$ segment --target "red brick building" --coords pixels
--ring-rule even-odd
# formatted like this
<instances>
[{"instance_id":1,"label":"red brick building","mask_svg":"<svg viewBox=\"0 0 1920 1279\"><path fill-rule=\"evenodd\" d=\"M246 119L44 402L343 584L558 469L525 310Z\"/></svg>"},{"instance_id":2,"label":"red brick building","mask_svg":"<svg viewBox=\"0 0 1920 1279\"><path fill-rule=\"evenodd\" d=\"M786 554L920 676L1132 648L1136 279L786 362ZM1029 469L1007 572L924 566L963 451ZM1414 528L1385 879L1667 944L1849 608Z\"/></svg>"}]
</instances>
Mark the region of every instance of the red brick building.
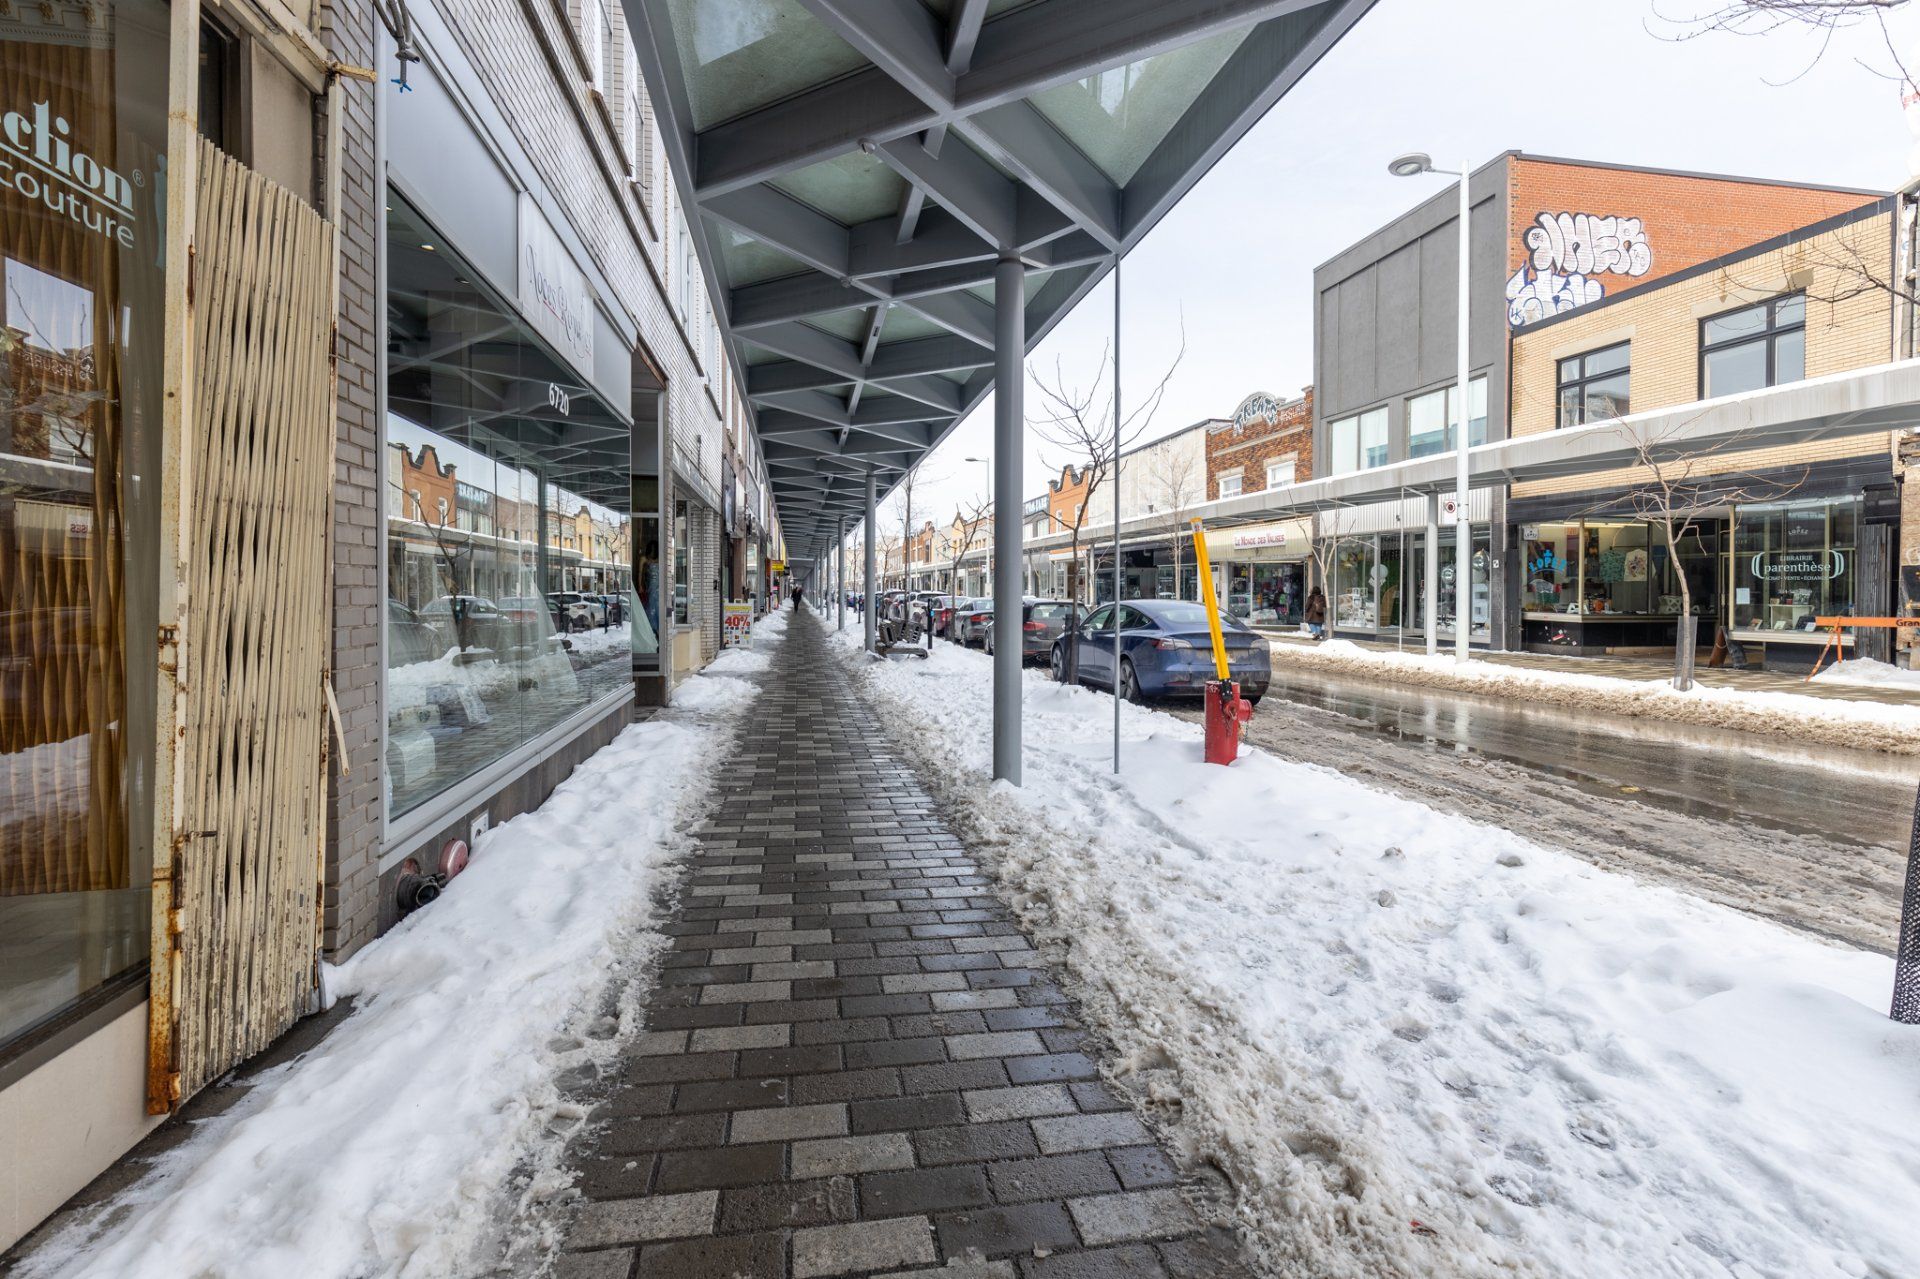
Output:
<instances>
[{"instance_id":1,"label":"red brick building","mask_svg":"<svg viewBox=\"0 0 1920 1279\"><path fill-rule=\"evenodd\" d=\"M1256 492L1310 478L1312 474L1312 433L1313 388L1309 386L1294 400L1283 400L1262 391L1247 396L1231 416L1208 427L1205 440L1206 484L1204 500Z\"/></svg>"}]
</instances>

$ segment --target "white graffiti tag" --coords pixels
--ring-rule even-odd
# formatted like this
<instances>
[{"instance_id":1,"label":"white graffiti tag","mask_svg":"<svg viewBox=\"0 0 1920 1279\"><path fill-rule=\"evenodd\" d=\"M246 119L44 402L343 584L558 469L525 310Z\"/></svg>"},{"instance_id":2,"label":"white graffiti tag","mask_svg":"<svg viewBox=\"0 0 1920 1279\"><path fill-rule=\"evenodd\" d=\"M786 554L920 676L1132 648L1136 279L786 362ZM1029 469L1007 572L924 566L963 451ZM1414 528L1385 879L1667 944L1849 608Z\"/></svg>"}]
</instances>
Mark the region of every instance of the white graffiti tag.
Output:
<instances>
[{"instance_id":1,"label":"white graffiti tag","mask_svg":"<svg viewBox=\"0 0 1920 1279\"><path fill-rule=\"evenodd\" d=\"M1633 277L1646 275L1652 264L1651 250L1641 218L1564 212L1556 214L1540 212L1523 236L1529 260L1507 281L1510 326L1518 327L1583 306L1605 296L1605 286L1594 276L1611 273Z\"/></svg>"},{"instance_id":2,"label":"white graffiti tag","mask_svg":"<svg viewBox=\"0 0 1920 1279\"><path fill-rule=\"evenodd\" d=\"M1581 274L1564 275L1549 273L1536 275L1523 265L1507 282L1506 293L1510 326L1517 328L1576 308L1601 299L1606 291L1599 282Z\"/></svg>"},{"instance_id":3,"label":"white graffiti tag","mask_svg":"<svg viewBox=\"0 0 1920 1279\"><path fill-rule=\"evenodd\" d=\"M1646 274L1651 267L1651 253L1641 219L1563 212L1556 215L1542 212L1524 235L1535 271L1568 274L1616 273L1636 277Z\"/></svg>"}]
</instances>

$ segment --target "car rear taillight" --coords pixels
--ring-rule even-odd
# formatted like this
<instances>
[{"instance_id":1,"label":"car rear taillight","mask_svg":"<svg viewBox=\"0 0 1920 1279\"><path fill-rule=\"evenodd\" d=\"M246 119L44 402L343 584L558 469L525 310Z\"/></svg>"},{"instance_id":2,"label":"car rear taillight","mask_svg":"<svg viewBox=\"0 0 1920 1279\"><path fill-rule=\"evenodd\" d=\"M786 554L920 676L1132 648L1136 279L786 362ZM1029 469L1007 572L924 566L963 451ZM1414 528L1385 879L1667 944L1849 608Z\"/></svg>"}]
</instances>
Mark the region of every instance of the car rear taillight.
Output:
<instances>
[{"instance_id":1,"label":"car rear taillight","mask_svg":"<svg viewBox=\"0 0 1920 1279\"><path fill-rule=\"evenodd\" d=\"M1178 637L1162 637L1154 640L1154 648L1161 650L1191 650L1194 646L1188 641Z\"/></svg>"},{"instance_id":2,"label":"car rear taillight","mask_svg":"<svg viewBox=\"0 0 1920 1279\"><path fill-rule=\"evenodd\" d=\"M1023 624L1023 630L1030 633L1044 633L1046 627L1044 622L1036 621L1028 621Z\"/></svg>"}]
</instances>

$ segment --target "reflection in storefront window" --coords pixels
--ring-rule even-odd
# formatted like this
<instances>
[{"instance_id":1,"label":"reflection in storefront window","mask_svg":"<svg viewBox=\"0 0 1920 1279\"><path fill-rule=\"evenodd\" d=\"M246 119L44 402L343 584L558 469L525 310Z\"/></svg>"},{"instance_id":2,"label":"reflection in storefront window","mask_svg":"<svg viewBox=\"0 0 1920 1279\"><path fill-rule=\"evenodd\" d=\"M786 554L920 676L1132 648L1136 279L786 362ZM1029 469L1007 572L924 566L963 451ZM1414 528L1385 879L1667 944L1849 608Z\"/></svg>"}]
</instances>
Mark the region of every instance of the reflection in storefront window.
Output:
<instances>
[{"instance_id":1,"label":"reflection in storefront window","mask_svg":"<svg viewBox=\"0 0 1920 1279\"><path fill-rule=\"evenodd\" d=\"M387 779L391 814L405 814L587 707L630 688L633 653L656 634L637 608L632 565L628 429L615 413L548 353L504 305L471 283L468 271L417 214L395 196L389 219L389 370L386 460Z\"/></svg>"},{"instance_id":2,"label":"reflection in storefront window","mask_svg":"<svg viewBox=\"0 0 1920 1279\"><path fill-rule=\"evenodd\" d=\"M128 669L126 635L154 635L153 566L130 562L129 553L157 545L157 517L139 480L155 472L161 402L164 210L157 175L165 145L168 9L162 4L123 0L96 13L65 5L15 6L0 16L0 291L0 743L0 1045L63 1011L116 979L139 973L147 957L151 824L146 812L154 688L151 670Z\"/></svg>"}]
</instances>

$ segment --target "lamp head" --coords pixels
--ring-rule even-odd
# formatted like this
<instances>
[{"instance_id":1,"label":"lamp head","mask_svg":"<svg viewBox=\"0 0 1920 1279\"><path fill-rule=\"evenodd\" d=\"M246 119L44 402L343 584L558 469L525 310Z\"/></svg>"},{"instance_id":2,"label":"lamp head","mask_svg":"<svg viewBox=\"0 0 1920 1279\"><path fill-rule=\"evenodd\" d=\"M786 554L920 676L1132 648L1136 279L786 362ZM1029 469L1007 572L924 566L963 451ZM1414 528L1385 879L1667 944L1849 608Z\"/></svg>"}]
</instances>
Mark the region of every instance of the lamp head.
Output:
<instances>
[{"instance_id":1,"label":"lamp head","mask_svg":"<svg viewBox=\"0 0 1920 1279\"><path fill-rule=\"evenodd\" d=\"M1410 177L1434 171L1433 161L1428 154L1420 152L1412 152L1395 157L1388 165L1389 172L1398 177Z\"/></svg>"}]
</instances>

